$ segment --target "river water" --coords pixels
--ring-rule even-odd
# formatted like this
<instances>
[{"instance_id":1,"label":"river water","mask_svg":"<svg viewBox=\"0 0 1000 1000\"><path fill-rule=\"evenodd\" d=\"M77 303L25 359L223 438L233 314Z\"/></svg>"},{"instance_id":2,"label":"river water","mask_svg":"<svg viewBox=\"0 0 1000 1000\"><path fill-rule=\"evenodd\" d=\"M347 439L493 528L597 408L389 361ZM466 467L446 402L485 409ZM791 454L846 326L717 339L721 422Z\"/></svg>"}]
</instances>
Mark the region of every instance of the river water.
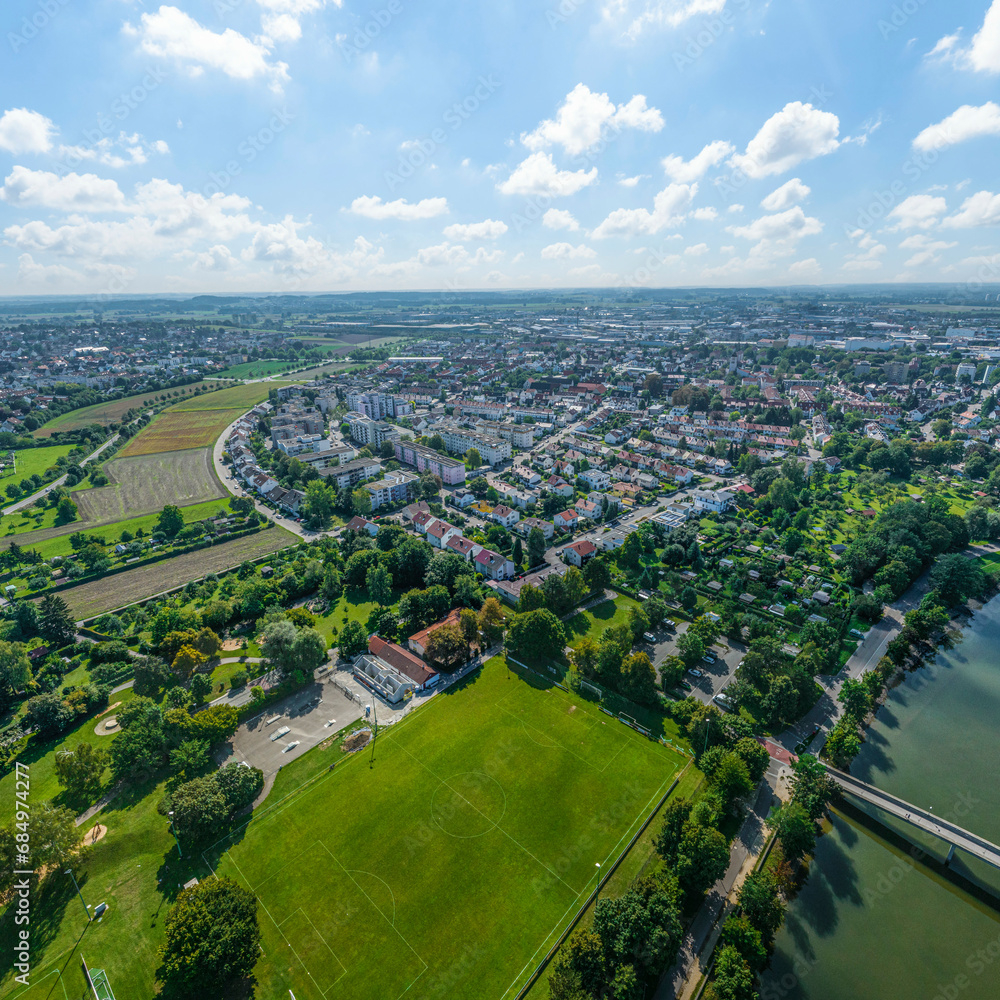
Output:
<instances>
[{"instance_id":1,"label":"river water","mask_svg":"<svg viewBox=\"0 0 1000 1000\"><path fill-rule=\"evenodd\" d=\"M992 907L923 865L904 843L880 835L871 825L837 813L831 830L820 838L808 881L789 907L771 966L762 976L762 1000L1000 1000L1000 899ZM896 687L878 713L851 773L918 806L927 807L967 829L1000 844L1000 596L971 618L961 641ZM1000 893L1000 872L958 853L951 867ZM948 848L926 836L919 843L930 855L943 861ZM912 842L915 831L890 817L889 824Z\"/></svg>"}]
</instances>

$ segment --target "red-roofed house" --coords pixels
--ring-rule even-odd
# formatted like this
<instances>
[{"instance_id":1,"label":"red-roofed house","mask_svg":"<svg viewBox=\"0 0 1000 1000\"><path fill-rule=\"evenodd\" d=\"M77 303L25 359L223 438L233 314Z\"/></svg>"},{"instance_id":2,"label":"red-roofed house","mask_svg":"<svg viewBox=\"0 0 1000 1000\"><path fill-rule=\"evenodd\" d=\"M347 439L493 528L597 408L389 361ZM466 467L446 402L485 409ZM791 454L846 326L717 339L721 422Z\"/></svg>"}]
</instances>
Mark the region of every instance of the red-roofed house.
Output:
<instances>
[{"instance_id":1,"label":"red-roofed house","mask_svg":"<svg viewBox=\"0 0 1000 1000\"><path fill-rule=\"evenodd\" d=\"M462 534L460 529L444 521L436 519L427 526L426 537L429 543L434 547L442 549L446 547L449 540L453 537Z\"/></svg>"},{"instance_id":2,"label":"red-roofed house","mask_svg":"<svg viewBox=\"0 0 1000 1000\"><path fill-rule=\"evenodd\" d=\"M556 530L570 530L576 527L579 519L577 513L571 510L567 510L556 514L553 519Z\"/></svg>"},{"instance_id":3,"label":"red-roofed house","mask_svg":"<svg viewBox=\"0 0 1000 1000\"><path fill-rule=\"evenodd\" d=\"M447 549L458 554L464 558L466 562L472 560L483 547L460 535L450 537L446 545Z\"/></svg>"},{"instance_id":4,"label":"red-roofed house","mask_svg":"<svg viewBox=\"0 0 1000 1000\"><path fill-rule=\"evenodd\" d=\"M492 520L506 528L511 528L520 518L518 511L502 504L494 509L491 515Z\"/></svg>"},{"instance_id":5,"label":"red-roofed house","mask_svg":"<svg viewBox=\"0 0 1000 1000\"><path fill-rule=\"evenodd\" d=\"M578 568L582 566L587 560L595 555L597 551L595 544L588 540L580 540L567 546L563 550L563 555L567 562Z\"/></svg>"},{"instance_id":6,"label":"red-roofed house","mask_svg":"<svg viewBox=\"0 0 1000 1000\"><path fill-rule=\"evenodd\" d=\"M425 657L428 637L440 628L447 625L457 625L459 621L460 610L455 608L446 617L409 637L407 644L409 649L421 657Z\"/></svg>"}]
</instances>

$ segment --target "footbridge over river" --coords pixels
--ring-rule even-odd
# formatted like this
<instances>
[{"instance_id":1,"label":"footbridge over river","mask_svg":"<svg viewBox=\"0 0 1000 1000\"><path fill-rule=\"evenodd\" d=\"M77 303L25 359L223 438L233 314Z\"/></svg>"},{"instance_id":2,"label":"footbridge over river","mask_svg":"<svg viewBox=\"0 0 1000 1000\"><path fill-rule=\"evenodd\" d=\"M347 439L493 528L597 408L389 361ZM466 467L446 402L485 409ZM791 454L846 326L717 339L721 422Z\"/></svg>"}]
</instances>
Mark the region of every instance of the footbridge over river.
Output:
<instances>
[{"instance_id":1,"label":"footbridge over river","mask_svg":"<svg viewBox=\"0 0 1000 1000\"><path fill-rule=\"evenodd\" d=\"M914 826L943 840L950 845L948 861L952 858L954 850L958 848L1000 870L1000 847L927 810L919 808L837 769L827 767L828 774L845 793L873 805Z\"/></svg>"}]
</instances>

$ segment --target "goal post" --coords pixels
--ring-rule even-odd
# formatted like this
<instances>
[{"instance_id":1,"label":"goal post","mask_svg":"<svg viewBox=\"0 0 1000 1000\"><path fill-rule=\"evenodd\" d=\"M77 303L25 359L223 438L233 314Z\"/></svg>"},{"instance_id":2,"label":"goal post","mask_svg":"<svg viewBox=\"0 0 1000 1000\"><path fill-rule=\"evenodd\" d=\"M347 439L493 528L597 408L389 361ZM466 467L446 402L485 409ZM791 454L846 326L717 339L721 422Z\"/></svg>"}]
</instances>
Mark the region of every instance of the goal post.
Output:
<instances>
[{"instance_id":1,"label":"goal post","mask_svg":"<svg viewBox=\"0 0 1000 1000\"><path fill-rule=\"evenodd\" d=\"M85 958L81 955L82 970L94 1000L116 1000L106 973L103 969L92 969L88 968Z\"/></svg>"}]
</instances>

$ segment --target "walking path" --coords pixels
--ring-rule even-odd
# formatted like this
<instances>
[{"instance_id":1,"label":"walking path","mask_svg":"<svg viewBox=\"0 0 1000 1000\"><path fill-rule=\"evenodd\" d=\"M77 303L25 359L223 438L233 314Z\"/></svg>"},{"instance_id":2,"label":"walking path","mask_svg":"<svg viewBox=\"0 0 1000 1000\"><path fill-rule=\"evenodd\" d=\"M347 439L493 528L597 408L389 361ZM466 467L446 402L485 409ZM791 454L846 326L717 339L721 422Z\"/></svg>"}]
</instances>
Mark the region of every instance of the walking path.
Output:
<instances>
[{"instance_id":1,"label":"walking path","mask_svg":"<svg viewBox=\"0 0 1000 1000\"><path fill-rule=\"evenodd\" d=\"M769 773L759 787L756 799L732 845L729 866L722 878L713 886L685 934L677 960L661 979L653 1000L686 1000L693 995L707 966L701 961L703 955L709 960L725 919L735 906L735 898L747 875L753 870L756 860L766 841L765 822L773 801L775 793L770 782L773 776Z\"/></svg>"},{"instance_id":2,"label":"walking path","mask_svg":"<svg viewBox=\"0 0 1000 1000\"><path fill-rule=\"evenodd\" d=\"M46 496L51 492L65 483L68 475L64 474L38 491L34 494L3 509L2 513L6 515L33 505L36 501ZM98 457L118 440L120 434L116 433L99 447L79 463L82 467Z\"/></svg>"}]
</instances>

